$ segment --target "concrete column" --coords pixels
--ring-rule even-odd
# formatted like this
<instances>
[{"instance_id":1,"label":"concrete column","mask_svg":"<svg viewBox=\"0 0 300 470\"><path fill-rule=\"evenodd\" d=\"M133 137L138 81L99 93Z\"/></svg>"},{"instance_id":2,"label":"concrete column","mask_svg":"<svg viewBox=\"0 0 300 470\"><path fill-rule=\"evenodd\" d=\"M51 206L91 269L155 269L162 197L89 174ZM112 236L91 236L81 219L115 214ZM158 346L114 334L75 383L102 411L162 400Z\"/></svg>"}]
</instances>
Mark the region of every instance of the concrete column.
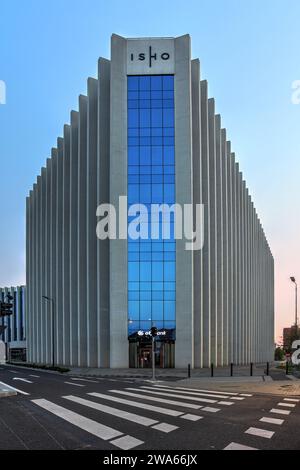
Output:
<instances>
[{"instance_id":1,"label":"concrete column","mask_svg":"<svg viewBox=\"0 0 300 470\"><path fill-rule=\"evenodd\" d=\"M45 301L42 296L46 295L46 268L47 270L46 261L46 207L47 185L47 181L46 168L42 167L41 171L41 227L40 240L39 242L41 250L41 274L40 272L41 280L41 289L40 310L39 314L41 319L40 326L41 350L41 361L44 365L47 361L46 356L46 343L45 338L46 334L45 311Z\"/></svg>"},{"instance_id":2,"label":"concrete column","mask_svg":"<svg viewBox=\"0 0 300 470\"><path fill-rule=\"evenodd\" d=\"M62 300L60 296L61 291L57 291L56 287L57 279L57 264L56 266L57 258L57 238L56 234L57 226L56 228L57 214L57 159L58 161L57 149L53 148L51 154L51 219L50 223L51 229L50 268L50 293L48 294L55 302L55 308L58 302ZM54 335L55 360L58 364L57 350L58 338L58 333L57 316L55 313L54 318L54 326L55 324ZM50 304L51 314L50 312L51 328L51 340L52 338L52 304Z\"/></svg>"},{"instance_id":3,"label":"concrete column","mask_svg":"<svg viewBox=\"0 0 300 470\"><path fill-rule=\"evenodd\" d=\"M47 186L46 201L46 218L45 222L46 226L46 244L45 242L46 250L46 269L45 273L46 283L46 289L44 295L49 296L51 295L51 246L52 240L51 219L52 207L51 184L51 179L52 163L51 159L47 159L46 168L46 182ZM49 302L44 301L44 305L43 310L44 314L45 330L46 356L46 361L49 365L52 361L51 326L51 306Z\"/></svg>"},{"instance_id":4,"label":"concrete column","mask_svg":"<svg viewBox=\"0 0 300 470\"><path fill-rule=\"evenodd\" d=\"M189 36L187 35L175 39L175 162L176 184L176 203L182 207L186 204L193 204L193 198L192 148L191 93L191 45ZM194 305L193 252L185 249L186 240L176 240L176 326L175 367L185 367L189 364L194 368Z\"/></svg>"},{"instance_id":5,"label":"concrete column","mask_svg":"<svg viewBox=\"0 0 300 470\"><path fill-rule=\"evenodd\" d=\"M229 363L233 362L234 358L233 339L233 323L234 319L233 314L233 271L234 267L233 262L233 220L232 222L233 206L232 194L233 188L233 170L231 156L231 143L227 141L227 189L228 205L227 203L228 211L228 349Z\"/></svg>"},{"instance_id":6,"label":"concrete column","mask_svg":"<svg viewBox=\"0 0 300 470\"><path fill-rule=\"evenodd\" d=\"M223 237L223 244L222 248L223 256L223 272L222 276L223 280L223 298L222 302L223 306L223 357L224 365L229 365L228 344L228 332L229 326L228 303L228 274L229 270L228 265L229 265L228 250L228 193L227 160L226 129L221 129L221 154L222 176L222 215Z\"/></svg>"},{"instance_id":7,"label":"concrete column","mask_svg":"<svg viewBox=\"0 0 300 470\"><path fill-rule=\"evenodd\" d=\"M110 136L111 134L110 151L110 203L117 209L120 195L127 195L127 78L126 74L127 48L126 40L119 36L113 34L111 42L111 106L110 111L111 119ZM127 268L128 264L127 245L127 240L110 240L110 368L126 368L129 364L128 329L128 279Z\"/></svg>"},{"instance_id":8,"label":"concrete column","mask_svg":"<svg viewBox=\"0 0 300 470\"><path fill-rule=\"evenodd\" d=\"M64 128L63 151L63 246L62 261L63 283L62 295L63 315L63 365L70 365L70 126L65 124Z\"/></svg>"},{"instance_id":9,"label":"concrete column","mask_svg":"<svg viewBox=\"0 0 300 470\"><path fill-rule=\"evenodd\" d=\"M62 296L63 288L63 212L64 208L63 191L63 156L64 146L62 138L57 138L57 164L56 168L57 176L57 189L56 194L57 198L56 205L57 206L56 213L56 289L56 323L57 327L56 346L57 361L59 364L63 364L63 346L64 340L63 333L64 329L63 302ZM70 223L71 231L77 231L77 226L72 226ZM75 199L76 208L77 206L76 197ZM76 272L76 268L74 268L74 275ZM71 187L71 181L70 183L70 189Z\"/></svg>"},{"instance_id":10,"label":"concrete column","mask_svg":"<svg viewBox=\"0 0 300 470\"><path fill-rule=\"evenodd\" d=\"M87 363L88 367L97 367L98 363L97 313L97 249L96 226L97 192L97 171L98 117L98 81L90 78L88 81L88 100L87 123L87 212L87 276L86 280L87 296Z\"/></svg>"},{"instance_id":11,"label":"concrete column","mask_svg":"<svg viewBox=\"0 0 300 470\"><path fill-rule=\"evenodd\" d=\"M201 107L200 84L200 64L199 60L193 60L191 64L192 82L192 112L193 134L192 140L193 144L193 196L194 204L202 204L202 175L201 140ZM194 252L194 364L195 368L199 368L203 367L203 259L202 249Z\"/></svg>"},{"instance_id":12,"label":"concrete column","mask_svg":"<svg viewBox=\"0 0 300 470\"><path fill-rule=\"evenodd\" d=\"M108 60L100 58L98 64L98 141L97 164L97 205L109 202L110 198L109 192L110 144L110 65ZM98 349L97 353L98 359L98 367L109 367L110 351L110 323L109 300L110 285L109 282L109 240L97 240L97 290L98 294L97 299L97 319Z\"/></svg>"},{"instance_id":13,"label":"concrete column","mask_svg":"<svg viewBox=\"0 0 300 470\"><path fill-rule=\"evenodd\" d=\"M31 263L30 239L31 235L30 226L30 196L27 196L26 199L26 282L27 288L25 305L27 320L28 320L30 313L30 304L29 285L31 285L31 279L30 275ZM30 334L30 330L28 327L28 321L26 321L26 331L25 335L27 340L27 361L31 361ZM2 299L2 289L0 289L0 302ZM2 338L2 334L0 337Z\"/></svg>"},{"instance_id":14,"label":"concrete column","mask_svg":"<svg viewBox=\"0 0 300 470\"><path fill-rule=\"evenodd\" d=\"M239 302L240 298L240 273L239 269L240 253L240 239L239 235L240 225L240 218L239 209L240 205L239 182L238 178L239 170L239 164L235 162L235 156L232 152L230 156L233 170L232 189L232 266L233 267L232 278L233 282L232 287L232 293L233 297L232 301L233 317L233 361L235 364L239 364L239 351L238 351L240 342L239 337L239 320L240 306Z\"/></svg>"},{"instance_id":15,"label":"concrete column","mask_svg":"<svg viewBox=\"0 0 300 470\"><path fill-rule=\"evenodd\" d=\"M203 260L203 367L209 367L211 363L211 277L210 234L210 189L209 166L209 143L208 120L208 87L206 81L201 81L201 85L200 89L201 93L201 150L202 172L202 179L201 183L202 187L202 201L204 205L204 235Z\"/></svg>"},{"instance_id":16,"label":"concrete column","mask_svg":"<svg viewBox=\"0 0 300 470\"><path fill-rule=\"evenodd\" d=\"M224 314L223 300L224 300L223 296L224 286L223 282L224 264L223 241L224 224L223 215L223 171L221 129L221 118L219 114L215 118L216 144L216 217L217 221L216 234L216 239L217 245L216 249L217 255L216 269L217 279L217 306L216 310L217 314L217 365L224 366L224 342L223 344L224 329L223 312Z\"/></svg>"},{"instance_id":17,"label":"concrete column","mask_svg":"<svg viewBox=\"0 0 300 470\"><path fill-rule=\"evenodd\" d=\"M78 271L77 273L78 265L78 138L79 116L78 112L72 111L71 116L70 143L70 365L74 366L78 366Z\"/></svg>"},{"instance_id":18,"label":"concrete column","mask_svg":"<svg viewBox=\"0 0 300 470\"><path fill-rule=\"evenodd\" d=\"M217 295L218 291L217 280L217 232L218 228L217 223L216 192L216 144L215 121L215 103L214 99L209 99L208 102L209 130L209 173L210 183L209 181L210 189L210 254L211 260L210 265L211 287L210 293L211 299L211 362L217 366Z\"/></svg>"}]
</instances>

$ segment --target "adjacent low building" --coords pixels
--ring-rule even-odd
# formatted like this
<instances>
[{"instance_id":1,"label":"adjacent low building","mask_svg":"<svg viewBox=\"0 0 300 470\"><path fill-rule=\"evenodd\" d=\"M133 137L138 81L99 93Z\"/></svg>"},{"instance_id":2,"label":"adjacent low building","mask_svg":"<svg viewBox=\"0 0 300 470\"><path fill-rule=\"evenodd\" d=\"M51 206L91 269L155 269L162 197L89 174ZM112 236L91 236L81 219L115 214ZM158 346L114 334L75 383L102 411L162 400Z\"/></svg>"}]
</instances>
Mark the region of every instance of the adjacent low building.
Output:
<instances>
[{"instance_id":1,"label":"adjacent low building","mask_svg":"<svg viewBox=\"0 0 300 470\"><path fill-rule=\"evenodd\" d=\"M272 360L274 352L274 261L263 229L213 98L208 98L208 84L200 77L200 61L191 59L191 37L128 39L113 34L111 46L111 60L100 58L98 79L88 78L87 96L80 96L78 111L72 111L70 118L27 198L27 333L29 362L52 363L53 352L57 364L69 366L125 368L130 367L148 367L151 363L151 327L157 326L159 334L156 341L156 365L162 367L206 367L210 365L242 364ZM124 231L132 222L132 213L121 214L116 239L96 238L96 228L103 213L97 206L110 203L114 208L120 207L120 197L127 197L128 209L133 204L141 204L147 209L154 204L192 208L195 224L198 205L203 207L203 249L188 250L185 241L172 234L166 240L160 231L164 222L160 219L156 221L159 233L158 238L138 239ZM141 229L149 229L148 221L141 224ZM172 230L175 219L171 218Z\"/></svg>"},{"instance_id":2,"label":"adjacent low building","mask_svg":"<svg viewBox=\"0 0 300 470\"><path fill-rule=\"evenodd\" d=\"M6 354L7 360L26 361L26 321L25 317L26 295L26 290L25 286L19 286L17 287L12 287L0 288L0 301L6 303L4 302L13 303L13 313L12 315L0 318L0 341L3 341L6 346ZM7 299L8 295L14 297L11 301Z\"/></svg>"}]
</instances>

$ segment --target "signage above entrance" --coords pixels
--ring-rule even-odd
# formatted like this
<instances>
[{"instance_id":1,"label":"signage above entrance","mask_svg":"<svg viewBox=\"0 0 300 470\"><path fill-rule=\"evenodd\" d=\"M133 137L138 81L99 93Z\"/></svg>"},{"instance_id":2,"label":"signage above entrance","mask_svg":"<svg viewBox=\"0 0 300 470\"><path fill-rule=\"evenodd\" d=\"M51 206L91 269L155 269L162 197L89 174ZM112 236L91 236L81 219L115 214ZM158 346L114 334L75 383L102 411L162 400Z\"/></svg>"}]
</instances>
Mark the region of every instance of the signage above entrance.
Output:
<instances>
[{"instance_id":1,"label":"signage above entrance","mask_svg":"<svg viewBox=\"0 0 300 470\"><path fill-rule=\"evenodd\" d=\"M175 74L174 65L174 56L175 54L174 39L146 39L148 40L130 39L127 42L127 75L168 74Z\"/></svg>"}]
</instances>

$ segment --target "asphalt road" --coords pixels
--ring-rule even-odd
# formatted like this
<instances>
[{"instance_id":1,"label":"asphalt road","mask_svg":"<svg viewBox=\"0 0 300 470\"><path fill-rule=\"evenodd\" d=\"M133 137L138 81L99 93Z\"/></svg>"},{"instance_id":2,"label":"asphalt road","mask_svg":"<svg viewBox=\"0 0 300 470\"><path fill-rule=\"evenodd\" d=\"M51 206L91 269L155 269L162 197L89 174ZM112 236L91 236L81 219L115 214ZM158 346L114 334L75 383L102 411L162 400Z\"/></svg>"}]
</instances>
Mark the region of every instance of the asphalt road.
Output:
<instances>
[{"instance_id":1,"label":"asphalt road","mask_svg":"<svg viewBox=\"0 0 300 470\"><path fill-rule=\"evenodd\" d=\"M210 391L190 389L181 390L179 382L158 383L154 385L144 380L87 378L2 366L0 370L0 381L19 390L17 396L0 399L0 450L30 449L57 450L61 449L136 450L215 450L246 448L265 450L272 449L300 449L300 397L281 397L272 395L260 394L217 391L217 385Z\"/></svg>"}]
</instances>

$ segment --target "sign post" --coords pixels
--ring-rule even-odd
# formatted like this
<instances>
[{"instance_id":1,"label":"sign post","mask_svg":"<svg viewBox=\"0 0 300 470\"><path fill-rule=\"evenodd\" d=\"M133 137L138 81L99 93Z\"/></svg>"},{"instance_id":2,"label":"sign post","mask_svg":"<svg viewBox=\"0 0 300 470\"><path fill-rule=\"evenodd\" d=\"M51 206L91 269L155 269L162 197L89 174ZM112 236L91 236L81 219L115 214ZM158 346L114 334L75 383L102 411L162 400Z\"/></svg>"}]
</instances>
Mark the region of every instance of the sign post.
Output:
<instances>
[{"instance_id":1,"label":"sign post","mask_svg":"<svg viewBox=\"0 0 300 470\"><path fill-rule=\"evenodd\" d=\"M155 378L155 337L157 336L158 330L156 327L152 327L151 329L152 341L152 381L153 381L157 380Z\"/></svg>"}]
</instances>

